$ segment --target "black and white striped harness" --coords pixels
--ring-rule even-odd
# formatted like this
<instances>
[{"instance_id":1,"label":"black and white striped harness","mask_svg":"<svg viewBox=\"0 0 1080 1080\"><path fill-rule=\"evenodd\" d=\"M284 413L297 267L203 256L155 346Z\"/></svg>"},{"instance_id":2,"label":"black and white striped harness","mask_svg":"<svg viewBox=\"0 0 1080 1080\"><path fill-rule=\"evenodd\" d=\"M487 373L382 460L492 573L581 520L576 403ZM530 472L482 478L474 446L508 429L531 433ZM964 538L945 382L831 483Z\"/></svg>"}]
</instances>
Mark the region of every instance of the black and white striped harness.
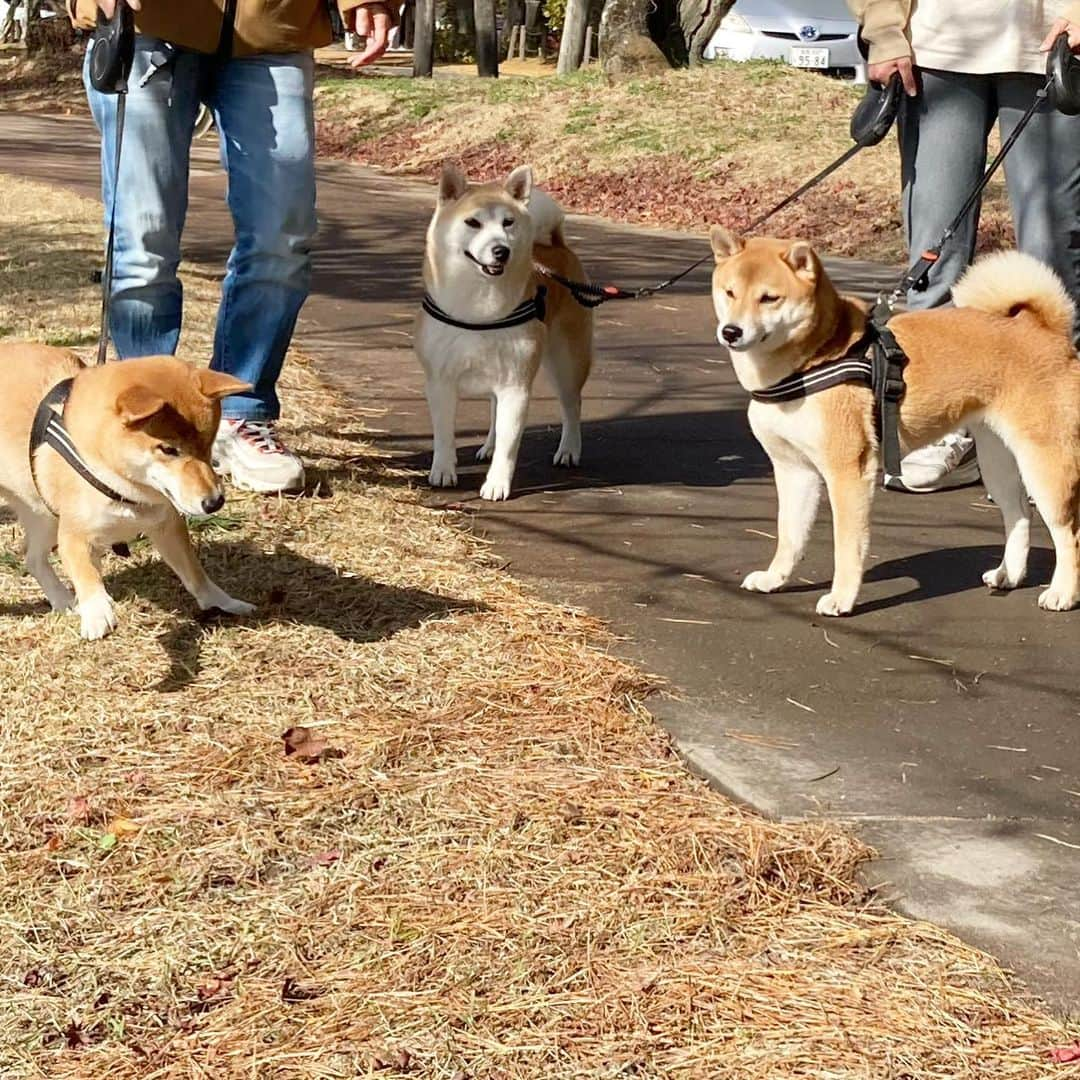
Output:
<instances>
[{"instance_id":1,"label":"black and white striped harness","mask_svg":"<svg viewBox=\"0 0 1080 1080\"><path fill-rule=\"evenodd\" d=\"M36 451L44 444L53 448L83 480L112 501L126 505L135 506L139 504L123 496L95 475L79 452L63 422L63 413L74 380L70 377L53 387L38 406L31 431L29 453L31 474L39 494L48 509L56 516L56 510L48 504L38 482L35 466Z\"/></svg>"},{"instance_id":2,"label":"black and white striped harness","mask_svg":"<svg viewBox=\"0 0 1080 1080\"><path fill-rule=\"evenodd\" d=\"M908 359L885 323L871 317L864 334L840 358L807 370L794 373L768 388L750 392L754 400L766 403L781 403L794 401L845 383L859 384L873 390L875 405L875 423L881 449L885 485L900 474L899 407L905 393L904 370Z\"/></svg>"},{"instance_id":3,"label":"black and white striped harness","mask_svg":"<svg viewBox=\"0 0 1080 1080\"><path fill-rule=\"evenodd\" d=\"M534 296L521 304L501 319L488 323L471 323L456 319L440 308L429 294L424 294L422 305L423 311L438 321L456 328L473 331L492 331L512 328L537 320L541 321L545 318L547 288L539 286Z\"/></svg>"}]
</instances>

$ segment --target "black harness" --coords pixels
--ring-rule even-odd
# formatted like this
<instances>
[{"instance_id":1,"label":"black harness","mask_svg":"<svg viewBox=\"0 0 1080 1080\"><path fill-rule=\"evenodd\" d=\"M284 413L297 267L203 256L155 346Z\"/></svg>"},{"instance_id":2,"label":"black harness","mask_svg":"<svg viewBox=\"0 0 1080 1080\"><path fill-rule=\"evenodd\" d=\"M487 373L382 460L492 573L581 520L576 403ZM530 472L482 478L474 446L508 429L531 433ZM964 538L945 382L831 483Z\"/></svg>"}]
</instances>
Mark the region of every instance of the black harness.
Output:
<instances>
[{"instance_id":1,"label":"black harness","mask_svg":"<svg viewBox=\"0 0 1080 1080\"><path fill-rule=\"evenodd\" d=\"M38 406L32 426L29 447L29 455L31 475L39 495L52 514L58 516L43 495L35 470L35 453L42 445L49 445L87 483L112 501L125 505L136 506L140 504L123 496L95 475L77 449L63 422L63 411L69 396L73 379L69 378L53 387Z\"/></svg>"},{"instance_id":2,"label":"black harness","mask_svg":"<svg viewBox=\"0 0 1080 1080\"><path fill-rule=\"evenodd\" d=\"M546 288L540 285L531 299L525 301L503 318L489 323L472 323L458 320L440 308L429 294L425 293L422 303L423 311L438 321L456 328L473 331L491 331L507 329L523 325L535 320L543 321L546 313Z\"/></svg>"},{"instance_id":3,"label":"black harness","mask_svg":"<svg viewBox=\"0 0 1080 1080\"><path fill-rule=\"evenodd\" d=\"M885 487L891 487L900 475L899 408L905 393L904 370L908 359L883 320L875 313L868 322L866 331L842 357L808 370L794 373L770 387L750 393L754 400L766 403L784 403L804 398L842 384L851 383L865 386L873 391L875 425L881 449Z\"/></svg>"}]
</instances>

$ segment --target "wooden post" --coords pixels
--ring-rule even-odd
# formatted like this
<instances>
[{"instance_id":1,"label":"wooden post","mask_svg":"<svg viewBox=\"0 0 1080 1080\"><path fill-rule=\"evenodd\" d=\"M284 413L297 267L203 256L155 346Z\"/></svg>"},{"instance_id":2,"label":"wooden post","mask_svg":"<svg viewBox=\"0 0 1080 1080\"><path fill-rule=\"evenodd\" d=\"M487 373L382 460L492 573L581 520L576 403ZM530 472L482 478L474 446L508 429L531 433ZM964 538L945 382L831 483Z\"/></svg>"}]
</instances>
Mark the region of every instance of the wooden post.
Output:
<instances>
[{"instance_id":1,"label":"wooden post","mask_svg":"<svg viewBox=\"0 0 1080 1080\"><path fill-rule=\"evenodd\" d=\"M580 68L585 47L586 27L589 8L589 0L567 0L557 66L557 75L569 75Z\"/></svg>"},{"instance_id":2,"label":"wooden post","mask_svg":"<svg viewBox=\"0 0 1080 1080\"><path fill-rule=\"evenodd\" d=\"M593 44L594 30L591 25L586 28L584 50L582 64L584 66L588 65L593 60Z\"/></svg>"},{"instance_id":3,"label":"wooden post","mask_svg":"<svg viewBox=\"0 0 1080 1080\"><path fill-rule=\"evenodd\" d=\"M416 0L416 9L414 33L413 68L413 77L431 77L433 73L435 33L435 0Z\"/></svg>"},{"instance_id":4,"label":"wooden post","mask_svg":"<svg viewBox=\"0 0 1080 1080\"><path fill-rule=\"evenodd\" d=\"M497 78L499 73L499 56L496 23L495 0L474 0L475 39L478 75L485 78Z\"/></svg>"},{"instance_id":5,"label":"wooden post","mask_svg":"<svg viewBox=\"0 0 1080 1080\"><path fill-rule=\"evenodd\" d=\"M507 59L513 59L515 54L515 48L517 43L518 27L515 25L510 27L509 42L507 53Z\"/></svg>"},{"instance_id":6,"label":"wooden post","mask_svg":"<svg viewBox=\"0 0 1080 1080\"><path fill-rule=\"evenodd\" d=\"M526 60L526 28L524 24L520 25L519 42L519 60Z\"/></svg>"}]
</instances>

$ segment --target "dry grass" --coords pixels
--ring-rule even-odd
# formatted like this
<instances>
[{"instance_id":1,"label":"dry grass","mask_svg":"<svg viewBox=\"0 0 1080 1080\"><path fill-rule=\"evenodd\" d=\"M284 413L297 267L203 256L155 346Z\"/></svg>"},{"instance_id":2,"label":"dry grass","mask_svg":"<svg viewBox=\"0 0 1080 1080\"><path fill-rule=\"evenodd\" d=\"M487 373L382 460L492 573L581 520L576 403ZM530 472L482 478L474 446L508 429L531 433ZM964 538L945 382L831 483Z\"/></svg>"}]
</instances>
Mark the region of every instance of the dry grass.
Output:
<instances>
[{"instance_id":1,"label":"dry grass","mask_svg":"<svg viewBox=\"0 0 1080 1080\"><path fill-rule=\"evenodd\" d=\"M1018 993L992 961L934 927L902 920L874 905L854 879L865 850L848 834L818 822L776 824L736 807L686 773L640 703L651 681L609 654L603 628L585 615L544 603L491 565L482 547L441 514L425 510L371 449L353 416L299 364L287 373L288 424L315 470L318 493L303 499L236 498L200 535L202 558L228 589L261 605L251 622L199 623L176 582L144 548L106 568L122 621L118 634L95 646L80 642L74 619L45 614L36 585L14 568L15 528L0 524L0 693L4 704L0 740L0 1076L84 1080L191 1078L659 1078L955 1080L1080 1077L1080 1067L1052 1067L1045 1051L1076 1036ZM14 335L88 334L94 319L92 208L66 194L6 180L0 188L0 323ZM191 353L205 354L215 283L206 268L190 268ZM282 732L301 725L324 745L286 756Z\"/></svg>"}]
</instances>

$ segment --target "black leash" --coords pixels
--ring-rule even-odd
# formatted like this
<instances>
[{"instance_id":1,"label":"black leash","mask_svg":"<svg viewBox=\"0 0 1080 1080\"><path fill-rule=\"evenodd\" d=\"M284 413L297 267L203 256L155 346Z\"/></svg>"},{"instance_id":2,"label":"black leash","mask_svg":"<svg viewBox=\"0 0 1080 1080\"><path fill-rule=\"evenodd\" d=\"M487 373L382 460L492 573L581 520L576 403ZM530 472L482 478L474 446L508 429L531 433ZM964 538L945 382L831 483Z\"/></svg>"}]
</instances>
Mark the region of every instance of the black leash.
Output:
<instances>
[{"instance_id":1,"label":"black leash","mask_svg":"<svg viewBox=\"0 0 1080 1080\"><path fill-rule=\"evenodd\" d=\"M922 292L929 287L929 272L939 260L943 249L956 233L980 198L983 192L1017 142L1019 138L1043 103L1049 99L1055 87L1056 77L1052 71L1048 76L1046 82L1037 92L1031 104L988 167L979 183L975 187L936 245L921 253L920 257L909 269L891 295L890 300L893 304L909 291ZM1063 40L1067 43L1067 37L1063 34L1059 41Z\"/></svg>"},{"instance_id":2,"label":"black leash","mask_svg":"<svg viewBox=\"0 0 1080 1080\"><path fill-rule=\"evenodd\" d=\"M117 96L114 172L110 218L105 264L102 276L102 300L101 323L96 363L100 365L106 361L110 333L109 315L113 278L116 223L116 207L120 181L120 172L129 78L134 60L135 34L133 13L124 0L116 0L116 8L112 17L107 20L99 9L90 62L89 78L93 87L101 93Z\"/></svg>"},{"instance_id":3,"label":"black leash","mask_svg":"<svg viewBox=\"0 0 1080 1080\"><path fill-rule=\"evenodd\" d=\"M895 74L887 85L870 84L851 121L851 136L854 142L846 151L794 191L749 224L744 231L752 232L803 196L847 163L861 151L881 142L893 125L903 96L903 89L899 74ZM598 285L570 280L539 264L533 264L537 273L567 288L576 301L584 307L593 308L611 300L636 300L652 296L669 288L714 257L709 252L672 277L653 285L631 290L612 284Z\"/></svg>"}]
</instances>

